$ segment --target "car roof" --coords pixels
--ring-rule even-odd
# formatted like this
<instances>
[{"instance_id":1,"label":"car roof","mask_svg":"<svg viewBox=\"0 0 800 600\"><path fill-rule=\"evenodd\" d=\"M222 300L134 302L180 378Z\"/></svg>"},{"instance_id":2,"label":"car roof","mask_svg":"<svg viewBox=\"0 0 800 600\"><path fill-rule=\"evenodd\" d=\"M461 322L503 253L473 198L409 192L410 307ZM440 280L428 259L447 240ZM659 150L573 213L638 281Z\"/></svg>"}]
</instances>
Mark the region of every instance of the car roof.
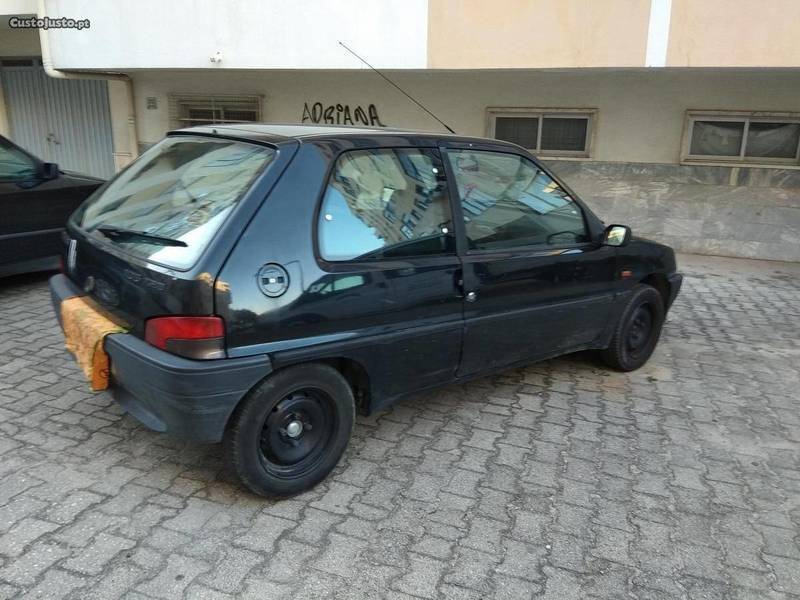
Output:
<instances>
[{"instance_id":1,"label":"car roof","mask_svg":"<svg viewBox=\"0 0 800 600\"><path fill-rule=\"evenodd\" d=\"M354 137L372 139L386 143L391 137L402 137L413 144L431 140L446 140L456 142L502 145L519 149L515 144L498 140L447 133L395 128L337 125L299 124L243 123L199 126L172 131L168 135L200 134L230 137L259 142L278 143L294 140L302 142L306 140L341 140Z\"/></svg>"}]
</instances>

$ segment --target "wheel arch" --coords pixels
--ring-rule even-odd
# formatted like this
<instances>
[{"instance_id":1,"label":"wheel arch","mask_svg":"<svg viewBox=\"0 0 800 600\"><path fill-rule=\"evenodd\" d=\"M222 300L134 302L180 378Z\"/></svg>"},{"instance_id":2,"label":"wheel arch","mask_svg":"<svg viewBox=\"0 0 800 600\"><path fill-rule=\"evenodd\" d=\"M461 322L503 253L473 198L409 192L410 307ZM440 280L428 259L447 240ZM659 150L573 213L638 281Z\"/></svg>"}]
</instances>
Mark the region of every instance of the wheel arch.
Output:
<instances>
[{"instance_id":1,"label":"wheel arch","mask_svg":"<svg viewBox=\"0 0 800 600\"><path fill-rule=\"evenodd\" d=\"M356 409L361 414L369 414L372 397L372 385L367 369L358 361L353 358L342 356L311 358L307 360L277 361L277 364L273 363L274 368L254 385L251 390L270 377L291 367L307 364L324 364L336 370L346 381L352 390L356 403ZM228 416L227 421L231 420L235 411L235 407ZM237 402L237 408L244 400L246 394Z\"/></svg>"},{"instance_id":2,"label":"wheel arch","mask_svg":"<svg viewBox=\"0 0 800 600\"><path fill-rule=\"evenodd\" d=\"M670 294L670 284L668 278L663 273L651 273L642 279L640 283L648 285L656 289L659 293L662 299L665 311L669 304Z\"/></svg>"},{"instance_id":3,"label":"wheel arch","mask_svg":"<svg viewBox=\"0 0 800 600\"><path fill-rule=\"evenodd\" d=\"M369 374L366 369L360 362L348 357L330 357L308 362L315 362L328 365L337 370L345 379L351 387L356 403L356 408L359 413L364 414L369 413L372 396L371 389L371 384Z\"/></svg>"}]
</instances>

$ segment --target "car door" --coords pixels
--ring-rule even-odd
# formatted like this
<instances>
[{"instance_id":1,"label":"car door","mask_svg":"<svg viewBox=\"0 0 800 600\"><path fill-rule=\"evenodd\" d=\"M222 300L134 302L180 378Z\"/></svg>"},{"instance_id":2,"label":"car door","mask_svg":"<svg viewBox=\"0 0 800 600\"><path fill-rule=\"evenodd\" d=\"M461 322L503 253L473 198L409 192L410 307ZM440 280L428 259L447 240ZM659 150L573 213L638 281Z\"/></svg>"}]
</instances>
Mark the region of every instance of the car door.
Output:
<instances>
[{"instance_id":1,"label":"car door","mask_svg":"<svg viewBox=\"0 0 800 600\"><path fill-rule=\"evenodd\" d=\"M588 347L601 337L611 310L615 261L614 250L592 241L583 208L547 172L525 155L470 147L443 148L447 157L448 171L456 196L458 233L464 239L463 264L463 289L465 297L465 324L463 353L458 375L464 376L522 361L543 358Z\"/></svg>"},{"instance_id":2,"label":"car door","mask_svg":"<svg viewBox=\"0 0 800 600\"><path fill-rule=\"evenodd\" d=\"M450 194L440 155L436 148L398 148L348 150L337 159L321 203L317 226L318 252L322 269L328 273L315 284L316 294L342 298L336 310L337 318L318 322L318 333L346 330L363 334L363 362L379 366L371 371L371 380L376 389L375 397L383 401L414 391L452 380L459 363L462 341L462 299L458 285L461 275L461 263L456 253Z\"/></svg>"}]
</instances>

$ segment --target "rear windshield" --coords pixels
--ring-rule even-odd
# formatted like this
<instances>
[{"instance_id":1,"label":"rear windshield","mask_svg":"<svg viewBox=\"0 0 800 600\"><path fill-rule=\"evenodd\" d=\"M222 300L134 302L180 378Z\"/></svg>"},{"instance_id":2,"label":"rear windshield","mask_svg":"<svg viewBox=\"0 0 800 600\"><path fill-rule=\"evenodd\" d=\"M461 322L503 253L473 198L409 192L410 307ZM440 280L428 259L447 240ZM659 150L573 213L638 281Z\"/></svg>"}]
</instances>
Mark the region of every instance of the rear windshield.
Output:
<instances>
[{"instance_id":1,"label":"rear windshield","mask_svg":"<svg viewBox=\"0 0 800 600\"><path fill-rule=\"evenodd\" d=\"M192 265L256 177L271 163L277 153L274 149L246 143L216 138L177 136L164 139L146 152L134 163L91 197L76 215L76 224L93 236L117 245L125 251L150 261L181 269Z\"/></svg>"}]
</instances>

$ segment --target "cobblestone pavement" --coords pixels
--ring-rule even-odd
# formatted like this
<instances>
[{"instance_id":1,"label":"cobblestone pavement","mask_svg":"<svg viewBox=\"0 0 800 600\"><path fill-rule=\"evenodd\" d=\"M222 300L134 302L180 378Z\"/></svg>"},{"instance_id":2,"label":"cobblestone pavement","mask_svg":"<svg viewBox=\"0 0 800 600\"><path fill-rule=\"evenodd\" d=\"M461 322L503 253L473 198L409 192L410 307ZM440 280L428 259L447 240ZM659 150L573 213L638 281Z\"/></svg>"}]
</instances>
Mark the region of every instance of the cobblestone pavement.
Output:
<instances>
[{"instance_id":1,"label":"cobblestone pavement","mask_svg":"<svg viewBox=\"0 0 800 600\"><path fill-rule=\"evenodd\" d=\"M52 316L44 276L29 276L0 283L0 597L147 598L490 598L800 598L800 270L789 265L684 257L686 281L653 360L637 373L619 374L600 368L590 356L567 357L420 396L372 417L359 419L347 457L326 482L296 499L270 503L242 491L220 467L220 447L188 444L148 431L114 405L107 394L89 394Z\"/></svg>"}]
</instances>

